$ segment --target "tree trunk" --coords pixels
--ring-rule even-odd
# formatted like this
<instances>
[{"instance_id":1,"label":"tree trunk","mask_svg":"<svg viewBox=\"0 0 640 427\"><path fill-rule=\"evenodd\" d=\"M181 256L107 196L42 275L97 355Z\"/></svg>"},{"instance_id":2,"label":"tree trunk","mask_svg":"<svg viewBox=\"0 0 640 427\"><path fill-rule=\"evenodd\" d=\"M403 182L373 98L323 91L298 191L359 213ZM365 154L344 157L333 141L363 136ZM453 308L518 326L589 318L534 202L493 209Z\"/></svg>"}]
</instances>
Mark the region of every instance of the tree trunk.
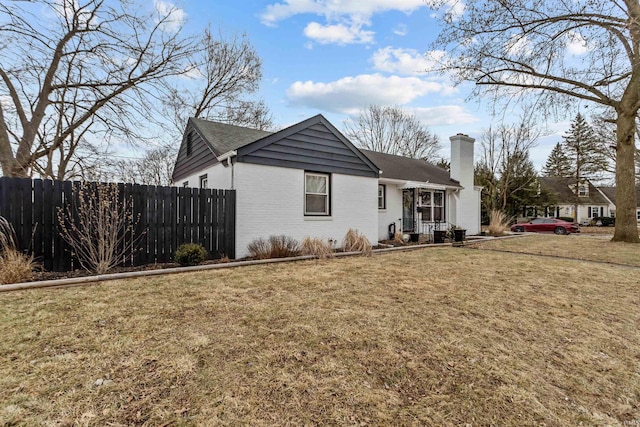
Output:
<instances>
[{"instance_id":1,"label":"tree trunk","mask_svg":"<svg viewBox=\"0 0 640 427\"><path fill-rule=\"evenodd\" d=\"M625 114L619 111L617 119L616 173L616 218L615 233L612 241L617 241L635 243L640 243L640 239L638 233L636 212L637 200L635 185L635 166L634 162L635 148L634 134L635 130L635 114Z\"/></svg>"}]
</instances>

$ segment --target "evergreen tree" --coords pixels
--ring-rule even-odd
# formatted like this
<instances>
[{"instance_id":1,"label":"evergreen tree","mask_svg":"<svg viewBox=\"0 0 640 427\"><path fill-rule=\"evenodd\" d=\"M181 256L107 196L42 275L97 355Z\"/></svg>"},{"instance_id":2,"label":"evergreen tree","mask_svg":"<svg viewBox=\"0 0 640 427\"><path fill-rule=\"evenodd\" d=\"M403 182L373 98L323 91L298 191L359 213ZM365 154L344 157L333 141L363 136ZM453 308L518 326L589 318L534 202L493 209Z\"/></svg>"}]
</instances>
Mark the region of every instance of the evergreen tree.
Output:
<instances>
[{"instance_id":1,"label":"evergreen tree","mask_svg":"<svg viewBox=\"0 0 640 427\"><path fill-rule=\"evenodd\" d=\"M571 161L565 152L561 143L556 143L547 160L542 170L542 175L546 177L567 177L572 176L572 166Z\"/></svg>"},{"instance_id":2,"label":"evergreen tree","mask_svg":"<svg viewBox=\"0 0 640 427\"><path fill-rule=\"evenodd\" d=\"M579 186L584 183L587 178L592 179L596 179L600 178L607 167L608 160L602 149L602 144L599 144L594 130L579 112L574 121L568 134L563 137L564 141L563 145L571 163L571 175L574 179L574 191L575 195L574 210L574 218L577 222L577 213L579 201Z\"/></svg>"}]
</instances>

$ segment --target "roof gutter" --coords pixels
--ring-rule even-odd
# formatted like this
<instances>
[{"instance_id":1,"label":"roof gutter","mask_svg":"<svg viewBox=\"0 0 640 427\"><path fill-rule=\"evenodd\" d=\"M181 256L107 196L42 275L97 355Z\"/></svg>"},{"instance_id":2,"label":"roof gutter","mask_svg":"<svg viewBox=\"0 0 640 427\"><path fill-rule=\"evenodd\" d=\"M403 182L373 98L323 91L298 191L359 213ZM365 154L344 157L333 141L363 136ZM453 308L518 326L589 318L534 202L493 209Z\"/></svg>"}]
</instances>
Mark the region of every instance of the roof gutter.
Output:
<instances>
[{"instance_id":1,"label":"roof gutter","mask_svg":"<svg viewBox=\"0 0 640 427\"><path fill-rule=\"evenodd\" d=\"M231 150L216 157L217 160L222 163L222 162L231 158L237 156L237 151L233 150Z\"/></svg>"}]
</instances>

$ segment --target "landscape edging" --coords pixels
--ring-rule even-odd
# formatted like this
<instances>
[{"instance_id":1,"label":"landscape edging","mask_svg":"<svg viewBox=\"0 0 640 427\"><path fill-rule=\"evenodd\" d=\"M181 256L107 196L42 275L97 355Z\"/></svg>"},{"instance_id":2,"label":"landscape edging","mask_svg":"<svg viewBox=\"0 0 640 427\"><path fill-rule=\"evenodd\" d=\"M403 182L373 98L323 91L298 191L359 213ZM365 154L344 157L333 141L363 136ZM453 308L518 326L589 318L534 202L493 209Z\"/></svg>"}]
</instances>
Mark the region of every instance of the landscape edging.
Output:
<instances>
[{"instance_id":1,"label":"landscape edging","mask_svg":"<svg viewBox=\"0 0 640 427\"><path fill-rule=\"evenodd\" d=\"M284 258L278 258L259 260L235 261L224 263L191 266L129 272L108 274L42 281L17 283L4 285L0 285L0 293L19 290L35 289L49 287L58 287L80 285L88 285L108 281L161 275L166 274L172 274L228 268L265 264L270 264L288 262L294 262L315 259L318 257L311 255L299 256ZM436 244L430 243L409 246L405 246L377 249L372 250L374 254L391 252L396 251L407 251L427 248L444 247L451 246L451 243ZM361 255L361 252L338 252L333 254L334 257L340 257ZM502 237L480 238L468 243L480 243L486 240L491 240L505 238L518 237L516 236L504 236Z\"/></svg>"}]
</instances>

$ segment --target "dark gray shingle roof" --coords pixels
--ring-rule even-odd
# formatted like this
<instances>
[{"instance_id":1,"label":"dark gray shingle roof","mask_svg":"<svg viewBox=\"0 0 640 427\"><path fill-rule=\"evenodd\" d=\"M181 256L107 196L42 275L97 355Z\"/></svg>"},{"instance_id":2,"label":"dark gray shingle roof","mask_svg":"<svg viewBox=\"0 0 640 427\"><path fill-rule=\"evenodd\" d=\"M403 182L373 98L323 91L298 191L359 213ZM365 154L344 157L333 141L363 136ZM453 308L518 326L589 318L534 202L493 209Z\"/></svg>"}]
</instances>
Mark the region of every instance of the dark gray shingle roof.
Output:
<instances>
[{"instance_id":1,"label":"dark gray shingle roof","mask_svg":"<svg viewBox=\"0 0 640 427\"><path fill-rule=\"evenodd\" d=\"M611 201L614 204L616 204L616 187L598 187ZM637 208L638 207L640 207L640 187L636 187Z\"/></svg>"},{"instance_id":2,"label":"dark gray shingle roof","mask_svg":"<svg viewBox=\"0 0 640 427\"><path fill-rule=\"evenodd\" d=\"M229 151L234 150L263 138L271 134L271 132L243 127L194 118L190 118L193 124L215 151L218 156Z\"/></svg>"},{"instance_id":3,"label":"dark gray shingle roof","mask_svg":"<svg viewBox=\"0 0 640 427\"><path fill-rule=\"evenodd\" d=\"M380 178L384 178L422 182L427 182L435 184L460 187L459 182L450 178L450 174L448 171L422 160L415 159L383 153L368 150L360 149L370 160L382 170Z\"/></svg>"},{"instance_id":4,"label":"dark gray shingle roof","mask_svg":"<svg viewBox=\"0 0 640 427\"><path fill-rule=\"evenodd\" d=\"M575 178L555 177L539 177L538 179L542 188L553 193L557 196L558 203L565 204L573 204L575 201L575 194L570 187L575 184ZM593 186L591 182L588 182L589 186L589 192L587 197L579 197L580 204L608 204L608 202L598 190Z\"/></svg>"}]
</instances>

